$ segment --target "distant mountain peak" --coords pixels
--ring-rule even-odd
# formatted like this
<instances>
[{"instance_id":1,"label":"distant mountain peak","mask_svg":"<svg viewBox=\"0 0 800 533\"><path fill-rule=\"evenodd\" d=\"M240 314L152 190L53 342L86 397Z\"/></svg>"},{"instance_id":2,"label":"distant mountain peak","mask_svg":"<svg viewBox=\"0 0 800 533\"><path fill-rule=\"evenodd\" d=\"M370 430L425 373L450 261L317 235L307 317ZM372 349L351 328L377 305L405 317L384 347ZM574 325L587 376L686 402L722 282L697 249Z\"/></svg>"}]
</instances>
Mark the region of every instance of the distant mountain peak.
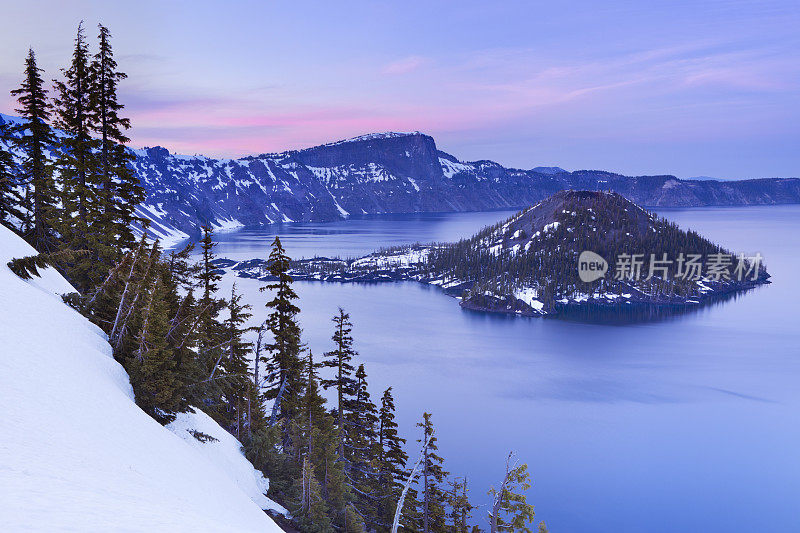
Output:
<instances>
[{"instance_id":1,"label":"distant mountain peak","mask_svg":"<svg viewBox=\"0 0 800 533\"><path fill-rule=\"evenodd\" d=\"M491 160L465 161L437 149L434 137L418 132L372 133L304 149L230 159L174 154L160 146L132 149L131 169L139 178L148 196L137 212L150 221L149 232L169 242L198 234L200 225L213 225L218 228L298 221L332 221L355 215L391 213L470 211L515 208L536 203L563 189L615 190L641 205L672 207L800 203L800 179L771 179L744 181L684 181L671 176L644 176L628 177L609 172L585 170L569 172L557 167L509 168ZM19 164L22 160L21 151L2 140L3 147L13 152ZM19 118L2 114L0 121L18 123Z\"/></svg>"},{"instance_id":2,"label":"distant mountain peak","mask_svg":"<svg viewBox=\"0 0 800 533\"><path fill-rule=\"evenodd\" d=\"M24 121L19 117L13 116L1 113L0 114L0 125L9 124L20 124Z\"/></svg>"},{"instance_id":3,"label":"distant mountain peak","mask_svg":"<svg viewBox=\"0 0 800 533\"><path fill-rule=\"evenodd\" d=\"M370 133L350 138L323 144L322 146L331 146L350 143L398 138L424 135L418 131L412 132L384 132Z\"/></svg>"},{"instance_id":4,"label":"distant mountain peak","mask_svg":"<svg viewBox=\"0 0 800 533\"><path fill-rule=\"evenodd\" d=\"M557 166L537 166L530 170L542 174L550 174L548 175L556 174L565 173L569 171Z\"/></svg>"}]
</instances>

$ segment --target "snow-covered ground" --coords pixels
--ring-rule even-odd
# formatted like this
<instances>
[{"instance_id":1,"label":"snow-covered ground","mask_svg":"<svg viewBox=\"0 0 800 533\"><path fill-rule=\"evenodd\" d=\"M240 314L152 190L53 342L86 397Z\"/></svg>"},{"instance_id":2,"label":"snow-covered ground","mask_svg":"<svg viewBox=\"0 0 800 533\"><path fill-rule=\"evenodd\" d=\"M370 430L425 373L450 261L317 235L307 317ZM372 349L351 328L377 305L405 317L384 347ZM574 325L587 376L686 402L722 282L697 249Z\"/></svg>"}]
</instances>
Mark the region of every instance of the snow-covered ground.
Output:
<instances>
[{"instance_id":1,"label":"snow-covered ground","mask_svg":"<svg viewBox=\"0 0 800 533\"><path fill-rule=\"evenodd\" d=\"M104 333L62 302L58 295L73 290L58 273L48 268L41 277L23 282L5 266L11 258L35 254L31 247L0 225L0 530L14 531L281 531L261 509L275 507L263 494L266 482L241 455L238 442L202 413L188 413L178 418L167 430L136 407L127 374L113 358ZM188 436L189 427L216 437L220 441L203 444Z\"/></svg>"},{"instance_id":2,"label":"snow-covered ground","mask_svg":"<svg viewBox=\"0 0 800 533\"><path fill-rule=\"evenodd\" d=\"M352 263L352 267L359 268L385 268L415 265L424 263L430 252L430 247L415 248L404 249L387 255L379 254L373 254L357 259Z\"/></svg>"},{"instance_id":3,"label":"snow-covered ground","mask_svg":"<svg viewBox=\"0 0 800 533\"><path fill-rule=\"evenodd\" d=\"M545 305L538 299L538 290L535 288L525 288L523 289L519 289L514 292L514 296L529 306L536 311L545 314L543 310Z\"/></svg>"}]
</instances>

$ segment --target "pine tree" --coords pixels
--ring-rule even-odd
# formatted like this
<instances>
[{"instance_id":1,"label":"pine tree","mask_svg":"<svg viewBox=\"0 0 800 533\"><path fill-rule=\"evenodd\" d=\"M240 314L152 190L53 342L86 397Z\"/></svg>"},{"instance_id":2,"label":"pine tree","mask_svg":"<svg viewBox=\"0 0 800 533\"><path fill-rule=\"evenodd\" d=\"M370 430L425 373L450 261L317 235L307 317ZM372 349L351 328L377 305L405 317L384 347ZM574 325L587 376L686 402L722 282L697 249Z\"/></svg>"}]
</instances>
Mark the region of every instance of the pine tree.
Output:
<instances>
[{"instance_id":1,"label":"pine tree","mask_svg":"<svg viewBox=\"0 0 800 533\"><path fill-rule=\"evenodd\" d=\"M75 287L82 293L101 281L102 274L112 265L100 263L100 215L98 193L98 167L95 151L99 143L90 136L90 125L93 119L93 111L90 106L91 78L88 45L84 40L82 22L78 27L71 65L62 71L65 81L54 80L56 95L54 102L54 125L66 134L61 140L61 150L55 163L61 184L61 215L58 226L64 244L75 250L89 250L93 252L77 263L66 266L68 277Z\"/></svg>"},{"instance_id":2,"label":"pine tree","mask_svg":"<svg viewBox=\"0 0 800 533\"><path fill-rule=\"evenodd\" d=\"M308 533L330 533L334 531L327 513L327 505L321 495L320 485L315 473L315 468L309 458L305 457L302 464L301 475L297 481L297 491L301 495L300 501L292 513L301 530Z\"/></svg>"},{"instance_id":3,"label":"pine tree","mask_svg":"<svg viewBox=\"0 0 800 533\"><path fill-rule=\"evenodd\" d=\"M15 141L24 154L22 164L21 181L25 188L25 208L30 215L23 222L22 230L27 240L40 252L53 252L57 244L53 228L56 215L55 206L57 191L53 179L52 165L47 152L55 145L56 140L49 123L51 107L41 75L43 71L37 65L34 52L31 48L26 59L25 77L19 89L11 91L12 95L16 96L20 105L16 110L23 119L23 123L13 129L20 134Z\"/></svg>"},{"instance_id":4,"label":"pine tree","mask_svg":"<svg viewBox=\"0 0 800 533\"><path fill-rule=\"evenodd\" d=\"M214 249L216 245L213 240L213 228L204 225L201 229L203 235L200 241L201 249L201 262L198 269L197 280L202 289L203 297L203 301L207 303L211 303L215 294L218 290L218 284L222 276L214 265L215 258Z\"/></svg>"},{"instance_id":5,"label":"pine tree","mask_svg":"<svg viewBox=\"0 0 800 533\"><path fill-rule=\"evenodd\" d=\"M163 270L155 278L152 285L147 288L146 304L141 311L141 327L138 337L138 344L132 360L128 366L137 403L144 411L163 424L171 422L175 417L176 412L185 411L187 407L184 394L184 386L177 371L172 349L167 342L169 323L167 300L163 280Z\"/></svg>"},{"instance_id":6,"label":"pine tree","mask_svg":"<svg viewBox=\"0 0 800 533\"><path fill-rule=\"evenodd\" d=\"M488 492L493 502L489 517L491 525L491 533L498 533L502 531L532 533L528 526L533 523L535 514L533 505L528 504L523 492L531 488L527 464L514 464L514 454L510 453L507 458L505 475L499 490L492 487ZM543 521L539 526L539 531L546 530Z\"/></svg>"},{"instance_id":7,"label":"pine tree","mask_svg":"<svg viewBox=\"0 0 800 533\"><path fill-rule=\"evenodd\" d=\"M226 375L223 360L225 356L225 335L224 326L218 320L219 313L226 305L225 301L216 297L221 276L214 264L215 257L214 253L213 230L209 227L202 227L203 236L200 242L201 248L201 258L196 280L201 294L198 304L197 347L197 375L194 380L196 384L192 389L192 400L220 424L225 425L227 405L223 400Z\"/></svg>"},{"instance_id":8,"label":"pine tree","mask_svg":"<svg viewBox=\"0 0 800 533\"><path fill-rule=\"evenodd\" d=\"M302 385L302 364L300 360L301 342L301 331L296 319L300 309L293 303L298 297L292 286L292 279L289 272L291 261L282 246L280 239L276 235L269 258L269 273L276 280L260 290L275 290L274 297L265 305L270 311L266 322L273 338L272 342L264 345L269 355L267 370L269 384L265 393L265 399L274 401L271 419L275 422L282 421L287 422L293 418Z\"/></svg>"},{"instance_id":9,"label":"pine tree","mask_svg":"<svg viewBox=\"0 0 800 533\"><path fill-rule=\"evenodd\" d=\"M376 426L378 421L377 410L370 398L364 364L358 367L355 375L356 379L355 395L352 400L352 410L348 415L347 425L348 435L346 446L346 473L355 497L354 505L359 513L364 519L367 529L375 529L375 521L378 514L378 475L375 464L379 455L379 444L377 439Z\"/></svg>"},{"instance_id":10,"label":"pine tree","mask_svg":"<svg viewBox=\"0 0 800 533\"><path fill-rule=\"evenodd\" d=\"M383 392L379 413L378 434L379 447L378 468L378 485L379 489L378 504L378 520L381 530L389 530L395 513L396 503L400 495L404 478L406 464L408 457L402 447L406 440L398 435L398 426L395 420L395 407L391 386Z\"/></svg>"},{"instance_id":11,"label":"pine tree","mask_svg":"<svg viewBox=\"0 0 800 533\"><path fill-rule=\"evenodd\" d=\"M317 370L318 365L314 363L313 356L309 350L305 363L305 381L303 394L297 407L297 415L292 422L292 442L295 457L299 464L310 463L313 467L314 478L318 481L321 495L337 523L345 524L346 514L345 508L350 499L349 492L347 488L341 462L337 460L337 432L333 417L325 410L325 400L319 393Z\"/></svg>"},{"instance_id":12,"label":"pine tree","mask_svg":"<svg viewBox=\"0 0 800 533\"><path fill-rule=\"evenodd\" d=\"M25 216L21 209L22 199L18 193L17 171L12 154L5 148L13 143L7 124L0 124L0 223L13 230L17 231Z\"/></svg>"},{"instance_id":13,"label":"pine tree","mask_svg":"<svg viewBox=\"0 0 800 533\"><path fill-rule=\"evenodd\" d=\"M334 369L335 377L331 379L325 379L320 382L326 390L331 387L335 387L337 392L337 426L339 430L339 442L338 451L339 457L342 461L345 457L344 446L347 430L345 426L346 413L352 410L352 406L347 404L350 396L354 395L356 383L353 378L354 368L350 362L358 353L353 349L352 326L349 315L340 307L337 314L333 318L335 329L332 338L336 346L334 350L324 354L323 366Z\"/></svg>"},{"instance_id":14,"label":"pine tree","mask_svg":"<svg viewBox=\"0 0 800 533\"><path fill-rule=\"evenodd\" d=\"M358 512L352 504L347 506L345 513L345 524L343 529L347 533L365 533L366 529L363 517Z\"/></svg>"},{"instance_id":15,"label":"pine tree","mask_svg":"<svg viewBox=\"0 0 800 533\"><path fill-rule=\"evenodd\" d=\"M137 205L145 199L144 190L131 168L130 163L135 158L124 146L130 139L123 133L130 128L130 119L119 116L124 107L119 102L117 96L117 85L128 76L118 70L110 40L111 36L107 28L99 24L99 49L91 65L92 82L91 105L95 112L95 119L92 126L98 137L100 166L101 198L103 207L102 224L104 231L104 242L112 260L114 251L131 247L135 241L131 230L133 223L138 221L135 212Z\"/></svg>"},{"instance_id":16,"label":"pine tree","mask_svg":"<svg viewBox=\"0 0 800 533\"><path fill-rule=\"evenodd\" d=\"M252 344L244 339L244 335L252 329L244 326L252 315L247 311L252 307L242 303L242 295L236 293L236 285L234 284L231 291L231 298L228 304L229 316L225 322L225 328L227 340L227 359L225 363L225 371L228 377L225 387L225 395L228 400L228 431L240 439L242 425L248 422L245 409L250 389L249 361L248 357L252 349Z\"/></svg>"},{"instance_id":17,"label":"pine tree","mask_svg":"<svg viewBox=\"0 0 800 533\"><path fill-rule=\"evenodd\" d=\"M451 531L454 533L469 533L470 529L468 523L474 508L470 503L468 496L468 486L466 477L461 479L454 479L449 481L450 489L447 495L451 511L449 514Z\"/></svg>"},{"instance_id":18,"label":"pine tree","mask_svg":"<svg viewBox=\"0 0 800 533\"><path fill-rule=\"evenodd\" d=\"M314 414L308 417L309 427L313 427L314 435L314 446L308 450L313 461L318 466L317 475L322 484L323 494L330 507L334 523L343 529L356 527L357 523L348 524L348 516L347 508L352 499L352 495L347 485L347 479L344 471L345 462L341 460L338 454L338 449L340 441L338 428L334 417L324 409L325 400L321 398L317 384L319 380L315 373L308 373L307 386L303 403L305 407L305 413ZM310 351L307 366L316 369Z\"/></svg>"},{"instance_id":19,"label":"pine tree","mask_svg":"<svg viewBox=\"0 0 800 533\"><path fill-rule=\"evenodd\" d=\"M437 454L438 449L437 438L433 436L434 428L431 418L432 414L425 412L423 416L423 421L417 424L423 431L423 435L417 442L428 443L423 449L422 478L423 482L422 491L422 531L427 532L434 532L438 533L447 531L445 515L445 508L446 496L441 487L448 473L443 468L443 458Z\"/></svg>"},{"instance_id":20,"label":"pine tree","mask_svg":"<svg viewBox=\"0 0 800 533\"><path fill-rule=\"evenodd\" d=\"M264 336L266 332L266 323L262 323L257 329L257 337L253 357L253 370L251 374L252 381L248 398L248 436L252 433L254 427L262 423L266 425L266 412L263 405L262 384L263 377L260 372L261 364L264 359L262 352L264 344Z\"/></svg>"},{"instance_id":21,"label":"pine tree","mask_svg":"<svg viewBox=\"0 0 800 533\"><path fill-rule=\"evenodd\" d=\"M197 303L193 292L190 291L181 297L179 293L179 285L171 272L165 283L168 287L170 315L170 326L167 336L167 341L173 348L176 369L182 377L183 381L194 388L200 374L194 348L196 344ZM186 390L187 397L191 395L190 391Z\"/></svg>"}]
</instances>

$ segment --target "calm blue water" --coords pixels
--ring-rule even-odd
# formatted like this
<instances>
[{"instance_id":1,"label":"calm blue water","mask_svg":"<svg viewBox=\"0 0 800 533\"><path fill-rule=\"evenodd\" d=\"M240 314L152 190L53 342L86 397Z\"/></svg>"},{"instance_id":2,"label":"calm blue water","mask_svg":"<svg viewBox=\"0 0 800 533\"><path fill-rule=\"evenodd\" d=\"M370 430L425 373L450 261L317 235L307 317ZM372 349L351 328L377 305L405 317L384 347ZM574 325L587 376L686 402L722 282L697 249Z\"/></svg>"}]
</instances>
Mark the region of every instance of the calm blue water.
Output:
<instances>
[{"instance_id":1,"label":"calm blue water","mask_svg":"<svg viewBox=\"0 0 800 533\"><path fill-rule=\"evenodd\" d=\"M800 321L800 206L769 207L665 210L660 213L737 251L763 253L774 283L737 299L693 314L655 323L621 326L603 326L551 320L495 316L465 311L436 289L412 283L357 285L297 283L305 340L316 354L330 348L330 318L341 304L353 317L357 347L367 367L374 399L389 385L394 386L401 432L416 439L413 426L425 409L432 412L448 471L469 477L473 503L486 504L488 484L500 482L506 453L513 449L528 464L535 484L528 497L553 532L800 532ZM392 244L456 239L507 216L507 212L371 217L329 224L292 224L219 235L219 255L234 258L265 257L273 234L277 232L293 256L358 255ZM260 317L265 299L255 280L236 280ZM485 506L474 515L485 527Z\"/></svg>"}]
</instances>

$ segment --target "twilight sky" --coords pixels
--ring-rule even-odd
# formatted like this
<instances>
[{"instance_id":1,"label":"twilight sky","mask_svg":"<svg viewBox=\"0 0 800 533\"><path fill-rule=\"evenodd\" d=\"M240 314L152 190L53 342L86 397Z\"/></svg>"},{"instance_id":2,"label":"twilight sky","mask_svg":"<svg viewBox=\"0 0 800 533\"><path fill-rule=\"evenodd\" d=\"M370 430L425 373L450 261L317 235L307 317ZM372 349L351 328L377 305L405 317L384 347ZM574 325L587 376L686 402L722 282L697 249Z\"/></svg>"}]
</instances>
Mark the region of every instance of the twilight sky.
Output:
<instances>
[{"instance_id":1,"label":"twilight sky","mask_svg":"<svg viewBox=\"0 0 800 533\"><path fill-rule=\"evenodd\" d=\"M512 167L558 165L568 169L604 169L629 174L671 173L681 176L746 177L800 176L800 1L782 1L563 2L459 0L265 1L0 1L0 112L14 114L9 90L19 85L26 49L32 45L49 80L68 62L77 23L84 18L93 45L98 21L110 27L120 68L131 76L121 87L121 96L133 121L132 146L162 145L178 153L235 156L304 147L374 131L421 131L435 137L439 148L465 160L491 159Z\"/></svg>"}]
</instances>

